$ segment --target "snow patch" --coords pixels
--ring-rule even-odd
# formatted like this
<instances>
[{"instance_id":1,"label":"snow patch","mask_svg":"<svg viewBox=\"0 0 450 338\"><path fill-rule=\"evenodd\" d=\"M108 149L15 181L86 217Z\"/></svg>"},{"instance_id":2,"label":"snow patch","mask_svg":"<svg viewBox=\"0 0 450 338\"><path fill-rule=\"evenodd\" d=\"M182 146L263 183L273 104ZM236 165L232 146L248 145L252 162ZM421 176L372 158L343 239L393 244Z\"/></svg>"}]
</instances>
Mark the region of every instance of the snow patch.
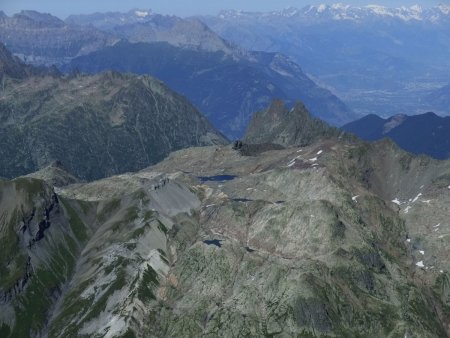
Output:
<instances>
[{"instance_id":1,"label":"snow patch","mask_svg":"<svg viewBox=\"0 0 450 338\"><path fill-rule=\"evenodd\" d=\"M396 199L392 200L392 202L400 206L402 204L399 200L398 198L394 198Z\"/></svg>"},{"instance_id":2,"label":"snow patch","mask_svg":"<svg viewBox=\"0 0 450 338\"><path fill-rule=\"evenodd\" d=\"M309 159L309 161L314 162L315 162L319 159L316 157L315 158Z\"/></svg>"},{"instance_id":3,"label":"snow patch","mask_svg":"<svg viewBox=\"0 0 450 338\"><path fill-rule=\"evenodd\" d=\"M317 9L317 12L320 13L324 12L327 8L327 5L323 4L320 4Z\"/></svg>"},{"instance_id":4,"label":"snow patch","mask_svg":"<svg viewBox=\"0 0 450 338\"><path fill-rule=\"evenodd\" d=\"M412 207L411 206L407 206L404 211L405 214L409 213L409 211Z\"/></svg>"},{"instance_id":5,"label":"snow patch","mask_svg":"<svg viewBox=\"0 0 450 338\"><path fill-rule=\"evenodd\" d=\"M365 7L374 13L374 14L384 16L393 16L392 13L390 13L386 7L378 5L368 5Z\"/></svg>"},{"instance_id":6,"label":"snow patch","mask_svg":"<svg viewBox=\"0 0 450 338\"><path fill-rule=\"evenodd\" d=\"M425 267L424 263L422 262L424 261L420 261L416 263L416 267L417 266L421 268Z\"/></svg>"},{"instance_id":7,"label":"snow patch","mask_svg":"<svg viewBox=\"0 0 450 338\"><path fill-rule=\"evenodd\" d=\"M317 154L317 155L321 155L323 152L323 150L320 150Z\"/></svg>"},{"instance_id":8,"label":"snow patch","mask_svg":"<svg viewBox=\"0 0 450 338\"><path fill-rule=\"evenodd\" d=\"M425 255L425 252L423 250L419 250L419 252L421 255Z\"/></svg>"},{"instance_id":9,"label":"snow patch","mask_svg":"<svg viewBox=\"0 0 450 338\"><path fill-rule=\"evenodd\" d=\"M422 193L419 193L412 201L412 203L415 203L422 195Z\"/></svg>"},{"instance_id":10,"label":"snow patch","mask_svg":"<svg viewBox=\"0 0 450 338\"><path fill-rule=\"evenodd\" d=\"M142 18L146 17L150 14L149 13L148 11L141 11L137 10L136 12L135 10L135 15Z\"/></svg>"},{"instance_id":11,"label":"snow patch","mask_svg":"<svg viewBox=\"0 0 450 338\"><path fill-rule=\"evenodd\" d=\"M355 202L357 202L357 197L358 199L359 195L357 195L353 197L352 196L352 200Z\"/></svg>"}]
</instances>

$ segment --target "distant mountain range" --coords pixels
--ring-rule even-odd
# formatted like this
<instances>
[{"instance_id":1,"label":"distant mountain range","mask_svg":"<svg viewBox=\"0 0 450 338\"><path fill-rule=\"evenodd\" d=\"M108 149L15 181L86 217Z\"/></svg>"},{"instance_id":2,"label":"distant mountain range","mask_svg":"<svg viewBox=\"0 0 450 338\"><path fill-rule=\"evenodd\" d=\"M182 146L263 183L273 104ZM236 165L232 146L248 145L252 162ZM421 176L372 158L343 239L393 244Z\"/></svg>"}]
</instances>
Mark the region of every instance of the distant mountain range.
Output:
<instances>
[{"instance_id":1,"label":"distant mountain range","mask_svg":"<svg viewBox=\"0 0 450 338\"><path fill-rule=\"evenodd\" d=\"M438 159L450 159L450 117L440 117L433 113L427 113L415 116L399 115L384 119L376 115L369 115L348 124L342 127L343 130L350 132L366 140L371 141L379 140L386 137L390 138L398 144L403 149L416 154L425 154Z\"/></svg>"},{"instance_id":2,"label":"distant mountain range","mask_svg":"<svg viewBox=\"0 0 450 338\"><path fill-rule=\"evenodd\" d=\"M185 19L175 16L166 16L155 13L150 10L140 10L136 9L125 13L114 12L106 13L99 13L83 15L74 15L70 16L66 19L66 23L78 26L89 26L94 27L119 38L124 39L130 42L166 42L174 46L213 52L223 52L229 55L239 55L245 53L245 51L230 43L219 36L210 29L203 23L196 19Z\"/></svg>"},{"instance_id":3,"label":"distant mountain range","mask_svg":"<svg viewBox=\"0 0 450 338\"><path fill-rule=\"evenodd\" d=\"M49 14L40 13L35 11L24 10L10 17L1 12L0 15L0 42L7 46L8 49L23 60L34 65L59 65L67 61L76 56L86 54L92 51L97 50L109 45L112 45L120 39L92 27L85 27L72 25L68 24L56 17Z\"/></svg>"},{"instance_id":4,"label":"distant mountain range","mask_svg":"<svg viewBox=\"0 0 450 338\"><path fill-rule=\"evenodd\" d=\"M341 3L329 4L311 5L301 8L290 7L279 11L274 11L266 13L262 12L248 12L237 10L228 10L220 12L218 16L223 19L249 17L261 19L268 16L290 18L300 18L304 20L310 19L311 21L326 20L333 20L337 21L341 20L358 21L362 21L374 19L394 19L404 21L422 21L436 23L448 22L450 19L450 5L441 4L435 7L427 8L418 5L414 5L409 7L403 6L397 8L387 7L379 5L370 5L359 7Z\"/></svg>"},{"instance_id":5,"label":"distant mountain range","mask_svg":"<svg viewBox=\"0 0 450 338\"><path fill-rule=\"evenodd\" d=\"M450 108L450 84L431 92L426 98L426 101L437 108L439 111L444 112L448 111Z\"/></svg>"},{"instance_id":6,"label":"distant mountain range","mask_svg":"<svg viewBox=\"0 0 450 338\"><path fill-rule=\"evenodd\" d=\"M307 6L303 8L290 8L282 11L262 12L225 11L216 16L199 17L201 20L222 37L247 49L282 53L292 58L301 65L305 72L321 85L330 89L346 102L356 112L364 115L374 113L389 116L401 113L422 113L439 110L427 98L430 92L447 84L450 77L450 6L443 5L432 8L423 8L419 6L392 8L377 6L356 7L341 4L329 5ZM439 112L450 114L450 106Z\"/></svg>"},{"instance_id":7,"label":"distant mountain range","mask_svg":"<svg viewBox=\"0 0 450 338\"><path fill-rule=\"evenodd\" d=\"M172 91L159 81L148 76L124 75L114 72L108 72L90 76L73 75L65 77L54 71L45 72L26 65L9 53L4 46L0 45L0 77L1 81L0 104L0 176L9 178L30 173L48 165L56 160L60 160L70 172L81 179L90 180L128 171L141 169L162 159L172 151L187 147L227 143L226 139L212 127L208 121L185 99Z\"/></svg>"},{"instance_id":8,"label":"distant mountain range","mask_svg":"<svg viewBox=\"0 0 450 338\"><path fill-rule=\"evenodd\" d=\"M257 52L248 53L248 57L235 58L222 52L208 52L176 47L167 43L140 43L134 44L123 42L110 47L73 60L62 69L67 72L77 69L83 72L94 73L111 69L118 71L142 74L151 74L161 79L170 86L190 99L211 121L219 130L231 138L241 137L253 113L265 107L275 98L286 99L291 106L297 100L302 100L314 114L336 125L340 125L355 116L340 100L327 90L319 87L303 73L300 67L281 54Z\"/></svg>"},{"instance_id":9,"label":"distant mountain range","mask_svg":"<svg viewBox=\"0 0 450 338\"><path fill-rule=\"evenodd\" d=\"M25 11L11 17L3 16L4 26L8 28L0 37L22 59L44 64L55 62L66 72L76 70L91 73L108 70L124 71L156 76L193 102L212 122L219 130L230 138L241 138L253 112L264 109L274 98L282 99L292 106L297 100L302 100L313 114L335 125L341 125L358 117L330 91L319 86L305 74L295 62L279 53L249 52L223 39L198 20L159 15L146 10L134 10L127 13L103 13L69 17L65 22L47 14ZM59 34L63 34L64 39L58 39ZM35 42L33 35L40 35ZM26 35L27 30L32 34ZM86 30L89 34L83 35Z\"/></svg>"}]
</instances>

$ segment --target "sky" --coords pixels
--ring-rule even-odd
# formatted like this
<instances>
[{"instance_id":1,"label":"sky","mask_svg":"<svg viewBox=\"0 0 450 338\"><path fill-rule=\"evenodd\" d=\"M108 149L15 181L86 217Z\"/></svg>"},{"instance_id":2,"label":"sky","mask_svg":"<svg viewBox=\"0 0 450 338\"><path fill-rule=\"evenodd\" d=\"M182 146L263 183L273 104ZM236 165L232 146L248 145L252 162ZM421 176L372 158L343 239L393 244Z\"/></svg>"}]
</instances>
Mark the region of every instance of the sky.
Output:
<instances>
[{"instance_id":1,"label":"sky","mask_svg":"<svg viewBox=\"0 0 450 338\"><path fill-rule=\"evenodd\" d=\"M161 14L171 14L181 16L216 14L223 9L237 9L249 11L260 11L279 10L291 6L300 8L310 4L331 3L341 2L352 5L359 6L370 4L377 4L391 7L408 6L418 4L427 7L433 6L442 3L450 4L450 0L372 0L368 1L364 0L336 0L334 1L324 0L213 0L99 0L0 0L0 9L9 15L16 13L23 9L31 9L43 12L50 13L59 17L64 18L71 14L86 14L96 12L119 11L124 12L134 8L149 9Z\"/></svg>"}]
</instances>

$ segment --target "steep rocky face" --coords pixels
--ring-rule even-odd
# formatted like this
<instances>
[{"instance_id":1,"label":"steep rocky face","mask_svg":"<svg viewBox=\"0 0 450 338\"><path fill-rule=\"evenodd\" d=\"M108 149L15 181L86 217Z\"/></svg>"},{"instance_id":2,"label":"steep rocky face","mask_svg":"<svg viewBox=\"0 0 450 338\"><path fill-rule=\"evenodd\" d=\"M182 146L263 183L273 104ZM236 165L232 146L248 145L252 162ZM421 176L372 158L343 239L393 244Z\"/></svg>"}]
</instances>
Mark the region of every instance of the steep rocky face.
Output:
<instances>
[{"instance_id":1,"label":"steep rocky face","mask_svg":"<svg viewBox=\"0 0 450 338\"><path fill-rule=\"evenodd\" d=\"M0 316L0 332L2 337L19 337L36 336L45 326L48 311L56 299L61 295L63 285L74 271L77 256L80 252L82 244L86 241L89 230L78 217L74 209L75 205L58 197L53 191L52 187L39 180L28 178L21 178L11 181L0 181L0 213L1 217L0 230L1 251L0 266L0 306L2 310Z\"/></svg>"},{"instance_id":2,"label":"steep rocky face","mask_svg":"<svg viewBox=\"0 0 450 338\"><path fill-rule=\"evenodd\" d=\"M218 144L227 142L187 100L173 92L158 80L145 76L124 75L110 72L93 76L30 76L22 80L5 77L0 94L0 139L1 146L0 176L11 177L30 173L44 167L57 160L61 160L68 170L77 177L89 180L127 171L139 170L162 159L172 151L183 147Z\"/></svg>"},{"instance_id":3,"label":"steep rocky face","mask_svg":"<svg viewBox=\"0 0 450 338\"><path fill-rule=\"evenodd\" d=\"M130 330L142 333L142 324L150 314L156 286L161 274L168 270L166 255L166 234L173 224L171 217L198 207L199 203L195 195L183 185L172 182L162 185L160 175L124 175L107 182L99 182L92 186L74 188L69 194L59 190L55 195L52 187L40 180L25 178L2 182L0 188L1 239L2 243L0 290L0 332L2 337L28 337L43 336L58 337L79 335L90 336L97 335L101 332L109 336L123 336ZM161 183L158 196L153 187Z\"/></svg>"},{"instance_id":4,"label":"steep rocky face","mask_svg":"<svg viewBox=\"0 0 450 338\"><path fill-rule=\"evenodd\" d=\"M10 50L28 63L39 65L47 65L60 64L76 56L85 54L103 47L113 44L119 40L111 36L92 27L88 28L65 24L62 20L50 15L33 11L23 11L11 17L5 15L0 17L0 41L7 46Z\"/></svg>"},{"instance_id":5,"label":"steep rocky face","mask_svg":"<svg viewBox=\"0 0 450 338\"><path fill-rule=\"evenodd\" d=\"M398 115L387 119L383 119L375 115L370 115L356 121L350 123L342 127L343 130L353 133L363 139L371 141L380 139L387 137L391 139L395 142L402 148L407 151L418 154L425 154L438 159L446 159L450 158L450 140L448 136L450 132L450 117L440 117L433 113L428 113L414 116Z\"/></svg>"},{"instance_id":6,"label":"steep rocky face","mask_svg":"<svg viewBox=\"0 0 450 338\"><path fill-rule=\"evenodd\" d=\"M132 44L123 42L112 47L77 58L62 69L68 72L76 68L84 72L93 73L110 69L141 74L150 74L163 80L173 88L188 97L211 121L218 129L230 138L241 138L253 112L264 108L276 97L284 99L292 104L297 100L302 100L315 116L319 116L333 124L339 125L355 117L342 101L327 90L319 87L305 75L299 66L280 54L262 53L249 53L238 58L221 51L215 53L172 46L167 43L142 43Z\"/></svg>"},{"instance_id":7,"label":"steep rocky face","mask_svg":"<svg viewBox=\"0 0 450 338\"><path fill-rule=\"evenodd\" d=\"M303 146L311 144L321 139L330 138L336 138L344 134L337 129L331 127L321 120L312 117L304 105L298 101L292 109L288 108L282 100L274 100L267 109L254 114L244 137L244 142L253 144L268 143L278 144L284 146Z\"/></svg>"},{"instance_id":8,"label":"steep rocky face","mask_svg":"<svg viewBox=\"0 0 450 338\"><path fill-rule=\"evenodd\" d=\"M447 277L449 270L447 224L450 193L450 164L404 153L394 144L385 141L372 145L363 142L327 139L318 141L308 146L263 152L257 156L245 157L228 147L192 148L176 152L157 165L135 174L126 174L94 182L52 189L41 181L33 190L36 197L47 190L48 210L53 200L58 200L61 219L59 224L51 212L38 252L54 250L57 231L63 231L65 219L77 220L75 229L84 229L86 236L76 237L76 251L62 259L58 267L73 257L76 262L75 268L67 270L55 284L64 285L40 311L32 327L21 328L18 303L27 301L34 292L45 293L47 282L31 274L24 289L19 288L1 307L2 337L29 330L31 336L65 337L74 335L119 337L123 336L180 337L249 335L366 337L448 337L449 312ZM1 188L1 210L14 210L17 198L6 192L17 180L4 182ZM2 229L10 229L11 236L20 238L20 226L2 216ZM52 275L47 264L39 265L32 259L33 272L39 267ZM412 218L422 211L429 217ZM39 289L32 289L33 283L38 283ZM21 277L28 273L25 265Z\"/></svg>"}]
</instances>

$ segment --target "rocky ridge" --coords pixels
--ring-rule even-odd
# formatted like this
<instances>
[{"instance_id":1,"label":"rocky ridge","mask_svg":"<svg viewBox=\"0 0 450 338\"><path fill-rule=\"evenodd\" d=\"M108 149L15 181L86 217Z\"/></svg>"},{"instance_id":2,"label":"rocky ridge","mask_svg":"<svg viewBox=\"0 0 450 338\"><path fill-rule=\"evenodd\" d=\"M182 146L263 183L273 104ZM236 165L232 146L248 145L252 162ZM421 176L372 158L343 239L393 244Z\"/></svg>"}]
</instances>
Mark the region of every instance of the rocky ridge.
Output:
<instances>
[{"instance_id":1,"label":"rocky ridge","mask_svg":"<svg viewBox=\"0 0 450 338\"><path fill-rule=\"evenodd\" d=\"M47 166L56 160L60 160L73 175L84 180L96 179L118 173L139 170L162 159L172 151L184 147L227 143L226 139L210 125L206 118L183 97L175 93L157 79L147 76L107 72L91 76L73 74L68 76L50 74L34 75L28 71L29 67L20 62L7 52L0 64L14 64L18 70L11 75L7 68L2 80L2 87L0 91L0 137L1 149L0 176L10 178L30 173Z\"/></svg>"},{"instance_id":2,"label":"rocky ridge","mask_svg":"<svg viewBox=\"0 0 450 338\"><path fill-rule=\"evenodd\" d=\"M405 153L388 140L370 144L353 139L319 138L304 146L285 144L286 148L267 151L245 157L228 145L185 149L173 153L163 161L138 173L120 175L98 181L59 187L53 194L59 202L59 219L51 211L44 238L35 244L32 254L43 257L42 252L51 252L62 239L56 236L66 223L75 221L64 240L70 242L67 236L76 238L73 253L63 261L76 261L75 267L59 275L57 294L36 274L28 277L27 285L2 303L1 332L6 336L30 330L32 336L47 335L51 337L100 335L109 337L132 336L165 337L232 336L240 334L255 336L380 337L449 337L448 296L448 216L447 206L450 200L450 163ZM20 218L8 218L21 198L10 199L5 189L30 196L28 211L42 203L48 208L53 203L52 188L42 181L21 178L2 183L0 207L2 218L2 235L8 230L11 238L22 238ZM40 318L28 314L25 318L35 318L27 327L21 326L20 303L29 299L32 291L37 291L52 300L39 307ZM32 271L53 271L47 260L37 261L31 256ZM12 280L22 281L28 270L13 275L11 267L17 263L14 259L7 264ZM19 252L27 252L27 246L21 246ZM37 196L46 196L44 204Z\"/></svg>"}]
</instances>

